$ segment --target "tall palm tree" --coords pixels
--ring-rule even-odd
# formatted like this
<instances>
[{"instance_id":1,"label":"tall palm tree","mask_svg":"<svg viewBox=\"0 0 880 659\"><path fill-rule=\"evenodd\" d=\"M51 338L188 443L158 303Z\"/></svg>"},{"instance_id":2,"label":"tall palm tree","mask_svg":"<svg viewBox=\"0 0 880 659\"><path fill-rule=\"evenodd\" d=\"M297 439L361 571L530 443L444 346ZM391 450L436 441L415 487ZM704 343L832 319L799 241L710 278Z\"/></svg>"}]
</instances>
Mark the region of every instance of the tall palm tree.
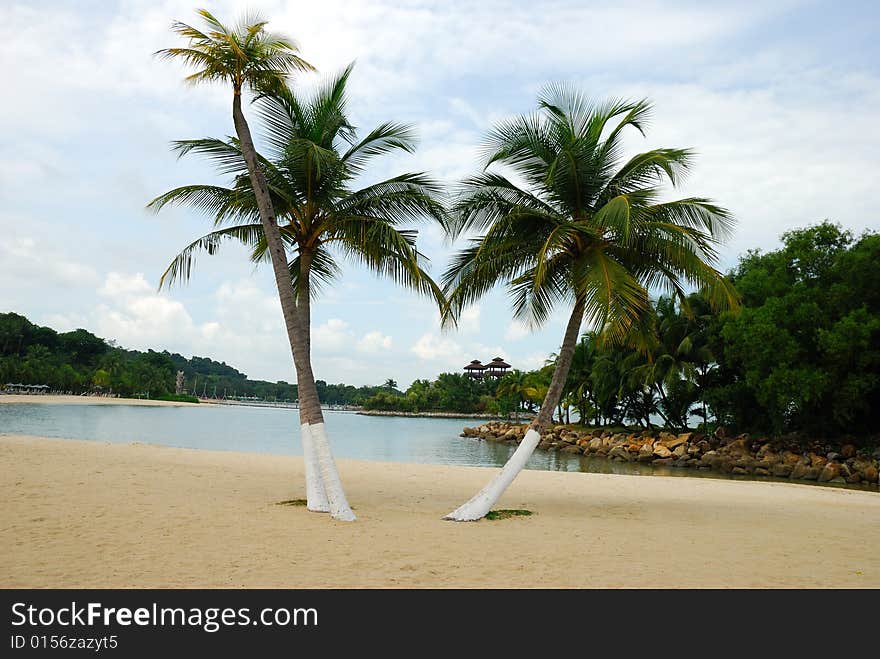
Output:
<instances>
[{"instance_id":1,"label":"tall palm tree","mask_svg":"<svg viewBox=\"0 0 880 659\"><path fill-rule=\"evenodd\" d=\"M310 510L331 512L334 517L347 520L355 519L340 486L332 493L326 491L329 484L339 482L332 459L325 461L319 478L314 467L319 461L313 448L310 426L315 409L320 410L316 388L302 385L310 377L308 359L300 359L308 350L297 308L295 291L289 275L284 245L278 228L265 174L260 167L249 126L242 110L242 94L249 90L260 94L277 90L285 86L285 77L296 71L314 70L312 66L298 55L298 48L290 38L266 31L267 22L256 15L246 16L232 29L223 24L206 9L197 11L205 26L202 30L179 21L172 23L172 31L187 40L187 46L163 49L155 53L163 58L180 60L197 70L185 79L192 85L214 82L230 83L233 93L232 115L235 129L255 194L258 211L272 265L283 316L300 388L300 421Z\"/></svg>"},{"instance_id":2,"label":"tall palm tree","mask_svg":"<svg viewBox=\"0 0 880 659\"><path fill-rule=\"evenodd\" d=\"M354 191L350 184L372 157L397 150L414 151L414 133L409 126L385 122L360 139L346 116L346 86L351 66L308 98L299 97L285 87L263 96L258 101L259 113L266 130L266 152L256 156L268 183L266 189L280 225L276 225L285 251L285 281L293 289L301 349L295 350L309 509L320 510L327 505L335 518L352 519L330 452L310 360L311 298L340 273L339 258L353 260L404 285L443 300L442 292L423 269L424 257L415 247L416 232L399 227L404 223L429 217L443 220L443 206L435 199L440 187L423 174L404 174ZM181 155L196 153L210 157L221 173L233 176L233 186L191 185L174 189L152 200L150 207L157 211L167 204L186 204L211 216L216 229L192 242L176 256L163 275L160 285L189 278L195 254L202 251L213 255L224 241L235 240L250 247L253 261L262 262L271 256L264 224L259 219L259 188L254 186L241 140L208 138L175 142L175 148Z\"/></svg>"},{"instance_id":3,"label":"tall palm tree","mask_svg":"<svg viewBox=\"0 0 880 659\"><path fill-rule=\"evenodd\" d=\"M466 233L477 234L454 258L443 278L449 300L443 314L448 322L498 283L507 284L516 316L536 326L547 320L554 308L564 305L569 315L553 376L540 410L519 447L497 477L469 501L446 517L455 520L478 520L488 512L531 455L561 395L583 320L601 330L604 340L617 344L636 333L650 309L648 289L660 288L682 296L687 285L705 287L716 305L735 305L733 289L713 266L718 241L730 231L731 219L726 210L701 197L661 202L661 185L667 179L674 185L692 163L692 152L686 149L653 149L623 161L621 140L628 128L642 132L652 106L646 101L613 101L596 104L564 86L550 86L539 96L537 112L496 125L485 142L485 171L463 182L449 228L452 239ZM509 168L525 186L488 167L495 163Z\"/></svg>"}]
</instances>

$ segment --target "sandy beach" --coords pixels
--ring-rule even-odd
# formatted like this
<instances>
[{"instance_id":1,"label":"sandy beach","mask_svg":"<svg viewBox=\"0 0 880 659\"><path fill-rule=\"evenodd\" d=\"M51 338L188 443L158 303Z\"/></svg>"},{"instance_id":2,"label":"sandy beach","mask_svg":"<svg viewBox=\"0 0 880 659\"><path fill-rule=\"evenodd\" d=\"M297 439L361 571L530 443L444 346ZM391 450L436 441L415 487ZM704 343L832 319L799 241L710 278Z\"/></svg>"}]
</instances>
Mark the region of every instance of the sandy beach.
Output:
<instances>
[{"instance_id":1,"label":"sandy beach","mask_svg":"<svg viewBox=\"0 0 880 659\"><path fill-rule=\"evenodd\" d=\"M197 403L153 400L126 398L117 398L97 396L62 395L37 395L5 394L0 396L0 404L60 404L107 405L162 406L188 406L211 403Z\"/></svg>"},{"instance_id":2,"label":"sandy beach","mask_svg":"<svg viewBox=\"0 0 880 659\"><path fill-rule=\"evenodd\" d=\"M0 586L7 587L647 587L880 587L880 497L876 493L791 484L533 471L522 472L498 507L532 509L534 516L473 523L444 522L441 517L483 485L492 469L339 460L340 470L359 521L347 524L279 502L304 496L303 466L300 458L7 435L0 435L0 485L5 496L0 519Z\"/></svg>"}]
</instances>

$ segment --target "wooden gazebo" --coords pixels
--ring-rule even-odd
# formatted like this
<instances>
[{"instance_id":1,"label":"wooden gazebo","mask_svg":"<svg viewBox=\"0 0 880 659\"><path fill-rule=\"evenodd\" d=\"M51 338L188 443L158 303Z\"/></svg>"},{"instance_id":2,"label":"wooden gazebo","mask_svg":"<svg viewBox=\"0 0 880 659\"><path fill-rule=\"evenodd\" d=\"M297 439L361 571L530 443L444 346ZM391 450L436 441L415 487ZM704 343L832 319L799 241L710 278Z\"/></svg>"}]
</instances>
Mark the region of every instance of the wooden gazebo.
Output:
<instances>
[{"instance_id":1,"label":"wooden gazebo","mask_svg":"<svg viewBox=\"0 0 880 659\"><path fill-rule=\"evenodd\" d=\"M496 357L489 363L485 367L487 371L487 375L498 378L502 378L507 369L511 368L511 365L507 363L500 357Z\"/></svg>"},{"instance_id":2,"label":"wooden gazebo","mask_svg":"<svg viewBox=\"0 0 880 659\"><path fill-rule=\"evenodd\" d=\"M464 369L469 377L476 379L479 379L483 377L483 371L487 368L480 361L475 359L465 366Z\"/></svg>"}]
</instances>

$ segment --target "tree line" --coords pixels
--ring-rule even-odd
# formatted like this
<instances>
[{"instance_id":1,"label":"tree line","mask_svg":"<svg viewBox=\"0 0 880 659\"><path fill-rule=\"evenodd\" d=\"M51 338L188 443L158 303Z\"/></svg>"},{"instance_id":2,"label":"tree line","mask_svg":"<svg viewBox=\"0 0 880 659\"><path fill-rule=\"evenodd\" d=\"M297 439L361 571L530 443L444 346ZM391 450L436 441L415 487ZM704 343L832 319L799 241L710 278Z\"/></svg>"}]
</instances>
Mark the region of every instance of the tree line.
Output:
<instances>
[{"instance_id":1,"label":"tree line","mask_svg":"<svg viewBox=\"0 0 880 659\"><path fill-rule=\"evenodd\" d=\"M176 389L176 372L184 371L184 389L188 395L222 398L256 398L269 401L297 401L297 385L282 381L272 382L252 379L232 366L206 357L195 356L187 358L180 354L150 349L146 351L127 350L84 329L62 332L33 323L24 316L13 312L0 313L0 389L7 384L47 384L51 390L75 394L96 393L126 397L136 396L159 398L172 396ZM318 379L317 386L323 403L337 405L360 405L383 388L377 386L356 387L344 384L330 384Z\"/></svg>"},{"instance_id":2,"label":"tree line","mask_svg":"<svg viewBox=\"0 0 880 659\"><path fill-rule=\"evenodd\" d=\"M649 324L636 343L612 344L595 331L580 335L560 400L553 412L556 422L601 426L663 427L675 430L694 428L712 430L720 425L736 432L799 433L808 436L866 435L876 431L872 410L880 409L880 292L874 282L880 258L880 235L869 231L858 237L837 225L827 221L783 234L781 248L770 252L748 251L728 276L743 298L739 311L713 312L704 294L698 291L680 299L663 295L653 301ZM554 354L540 370L508 372L501 380L476 381L462 374L443 373L435 381L417 380L404 392L384 390L365 401L365 408L411 412L436 411L479 412L506 415L536 412L547 393L556 359Z\"/></svg>"}]
</instances>

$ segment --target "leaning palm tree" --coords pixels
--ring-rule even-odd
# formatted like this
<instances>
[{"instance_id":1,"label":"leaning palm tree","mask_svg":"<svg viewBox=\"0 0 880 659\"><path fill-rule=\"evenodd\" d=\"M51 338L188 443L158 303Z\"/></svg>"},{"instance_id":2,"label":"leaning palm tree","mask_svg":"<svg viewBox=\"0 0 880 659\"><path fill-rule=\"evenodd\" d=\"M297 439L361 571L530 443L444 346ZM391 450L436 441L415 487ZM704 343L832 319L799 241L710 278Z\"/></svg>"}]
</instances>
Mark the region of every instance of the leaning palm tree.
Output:
<instances>
[{"instance_id":1,"label":"leaning palm tree","mask_svg":"<svg viewBox=\"0 0 880 659\"><path fill-rule=\"evenodd\" d=\"M308 386L310 377L308 359L301 359L309 353L297 307L295 290L289 276L286 255L270 196L265 174L260 166L249 127L242 110L242 94L249 90L259 94L275 91L285 86L285 77L296 71L313 70L312 66L298 55L298 49L292 39L266 31L267 22L256 15L244 17L235 27L229 28L205 9L197 11L203 20L205 28L199 29L179 21L173 22L172 31L187 40L187 46L163 49L155 53L163 58L180 60L197 70L185 79L189 84L220 82L232 85L233 97L232 116L240 147L255 194L259 217L273 269L283 316L297 374L301 404L300 421L307 481L311 484L307 489L312 493L309 509L328 511L336 518L354 521L354 516L344 496L332 459L324 461L320 488L313 468L319 459L311 459L313 453L310 426L312 410L320 408L315 387ZM334 492L318 492L330 488Z\"/></svg>"},{"instance_id":2,"label":"leaning palm tree","mask_svg":"<svg viewBox=\"0 0 880 659\"><path fill-rule=\"evenodd\" d=\"M550 86L540 95L538 111L497 125L485 141L485 171L464 181L453 209L450 238L471 234L470 245L455 256L443 278L448 300L443 317L451 323L461 311L499 283L507 284L516 316L535 326L545 322L555 308L566 307L569 317L551 381L536 418L531 423L523 441L495 479L469 501L447 516L447 520L475 520L484 516L523 467L537 445L563 390L582 323L586 320L610 343L619 343L636 334L650 310L648 290L659 288L683 296L686 286L702 287L718 307L736 304L732 288L714 266L717 242L729 232L732 223L728 212L703 197L661 201L661 184L667 179L674 185L691 164L693 155L688 149L654 149L623 160L621 139L629 128L642 132L652 106L646 101L617 101L595 104L566 87ZM501 172L487 170L495 163L509 168L524 185L520 186Z\"/></svg>"},{"instance_id":3,"label":"leaning palm tree","mask_svg":"<svg viewBox=\"0 0 880 659\"><path fill-rule=\"evenodd\" d=\"M295 349L307 488L307 504L310 510L327 510L340 519L353 519L330 453L309 356L311 298L338 275L340 258L357 262L408 287L431 296L442 305L442 292L422 267L427 261L415 246L416 232L400 225L430 217L443 221L445 211L437 198L439 186L422 173L404 174L355 190L350 185L371 158L392 151L414 151L414 133L409 126L385 122L360 139L346 116L346 86L351 66L307 99L283 87L258 99L259 114L266 129L266 150L255 155L267 182L266 190L277 217L276 227L284 250L284 280L293 291L301 349ZM174 142L178 154L196 153L212 159L221 174L232 176L232 186L190 185L174 189L152 200L149 207L157 211L169 204L185 204L209 215L216 229L192 242L175 257L160 280L160 286L189 279L194 257L199 252L214 254L223 242L231 240L248 245L255 263L269 260L272 252L260 214L259 187L255 187L240 139L207 139Z\"/></svg>"}]
</instances>

